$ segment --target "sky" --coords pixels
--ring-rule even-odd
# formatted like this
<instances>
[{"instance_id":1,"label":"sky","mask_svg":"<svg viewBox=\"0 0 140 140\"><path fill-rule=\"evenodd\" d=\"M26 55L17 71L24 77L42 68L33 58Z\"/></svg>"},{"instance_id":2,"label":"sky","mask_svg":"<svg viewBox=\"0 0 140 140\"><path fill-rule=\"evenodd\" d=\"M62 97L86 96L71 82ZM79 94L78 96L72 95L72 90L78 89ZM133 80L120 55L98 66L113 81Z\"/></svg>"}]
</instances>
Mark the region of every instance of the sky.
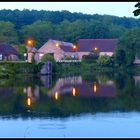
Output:
<instances>
[{"instance_id":1,"label":"sky","mask_svg":"<svg viewBox=\"0 0 140 140\"><path fill-rule=\"evenodd\" d=\"M17 9L21 10L26 9L33 10L31 9L40 10L47 10L56 11L67 10L71 12L80 12L86 14L97 14L104 15L104 14L108 15L112 15L122 17L127 17L140 18L138 17L140 16L136 17L133 15L133 11L137 8L134 7L137 2L0 2L0 9L13 9L11 10Z\"/></svg>"}]
</instances>

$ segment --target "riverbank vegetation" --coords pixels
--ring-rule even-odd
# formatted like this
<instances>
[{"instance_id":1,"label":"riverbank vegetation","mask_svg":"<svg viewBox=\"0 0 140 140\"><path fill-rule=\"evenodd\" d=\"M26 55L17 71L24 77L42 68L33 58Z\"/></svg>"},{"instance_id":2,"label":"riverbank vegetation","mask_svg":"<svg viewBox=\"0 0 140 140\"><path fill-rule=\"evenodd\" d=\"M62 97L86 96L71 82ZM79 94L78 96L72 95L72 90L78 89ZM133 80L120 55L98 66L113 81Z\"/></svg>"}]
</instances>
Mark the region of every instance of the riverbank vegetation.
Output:
<instances>
[{"instance_id":1,"label":"riverbank vegetation","mask_svg":"<svg viewBox=\"0 0 140 140\"><path fill-rule=\"evenodd\" d=\"M33 63L29 63L22 61L14 61L16 62L10 61L11 62L7 61L3 61L1 62L0 63L0 77L3 78L7 78L15 76L19 74L37 74L40 70L40 65L37 65Z\"/></svg>"}]
</instances>

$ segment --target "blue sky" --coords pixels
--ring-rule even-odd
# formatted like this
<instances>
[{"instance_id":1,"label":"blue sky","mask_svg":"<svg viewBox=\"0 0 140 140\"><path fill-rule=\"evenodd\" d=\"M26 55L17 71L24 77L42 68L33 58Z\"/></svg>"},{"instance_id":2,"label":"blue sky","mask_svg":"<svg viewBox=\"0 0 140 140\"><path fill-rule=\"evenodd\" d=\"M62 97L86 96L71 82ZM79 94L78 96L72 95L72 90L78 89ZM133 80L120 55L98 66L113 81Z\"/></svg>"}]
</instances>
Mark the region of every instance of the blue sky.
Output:
<instances>
[{"instance_id":1,"label":"blue sky","mask_svg":"<svg viewBox=\"0 0 140 140\"><path fill-rule=\"evenodd\" d=\"M127 17L140 18L138 17L134 17L133 12L136 8L133 6L138 2L0 2L0 9L17 9L21 10L24 9L28 9L33 10L31 9L42 10L48 10L55 11L59 10L59 11L63 10L67 10L71 12L79 12L89 14L97 14L95 13L102 15L106 14L109 15L113 15L121 17Z\"/></svg>"}]
</instances>

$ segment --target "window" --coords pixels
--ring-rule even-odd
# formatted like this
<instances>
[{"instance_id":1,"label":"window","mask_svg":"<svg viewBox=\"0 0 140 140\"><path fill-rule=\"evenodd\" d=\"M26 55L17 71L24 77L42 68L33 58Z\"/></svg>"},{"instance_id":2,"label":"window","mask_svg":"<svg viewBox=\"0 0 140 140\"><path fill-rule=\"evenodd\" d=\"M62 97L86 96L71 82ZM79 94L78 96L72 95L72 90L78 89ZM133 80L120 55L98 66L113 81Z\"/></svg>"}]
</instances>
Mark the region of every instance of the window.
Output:
<instances>
[{"instance_id":1,"label":"window","mask_svg":"<svg viewBox=\"0 0 140 140\"><path fill-rule=\"evenodd\" d=\"M2 60L2 54L0 54L0 60Z\"/></svg>"}]
</instances>

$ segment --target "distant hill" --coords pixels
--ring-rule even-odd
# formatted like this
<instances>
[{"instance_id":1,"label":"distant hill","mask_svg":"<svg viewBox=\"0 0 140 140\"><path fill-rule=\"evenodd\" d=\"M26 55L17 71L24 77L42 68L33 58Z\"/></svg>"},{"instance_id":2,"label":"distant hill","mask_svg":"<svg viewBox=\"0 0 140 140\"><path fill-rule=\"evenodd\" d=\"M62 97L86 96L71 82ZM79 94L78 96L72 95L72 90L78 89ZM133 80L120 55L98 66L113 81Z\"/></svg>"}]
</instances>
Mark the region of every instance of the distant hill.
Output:
<instances>
[{"instance_id":1,"label":"distant hill","mask_svg":"<svg viewBox=\"0 0 140 140\"><path fill-rule=\"evenodd\" d=\"M39 11L35 10L31 10L25 9L21 11L17 9L15 10L0 10L0 20L3 21L9 21L16 25L16 29L17 27L18 29L25 25L31 24L36 21L38 20L49 21L53 24L58 24L63 21L66 20L73 22L79 19L82 20L88 20L92 19L97 20L101 20L101 21L109 19L111 20L113 24L120 25L121 25L127 28L130 28L134 26L140 26L140 19L130 18L124 17L120 17L107 15L103 15L93 14L94 15L79 13L75 13L77 12L72 13L68 11L64 10L60 11L51 11L41 10Z\"/></svg>"}]
</instances>

